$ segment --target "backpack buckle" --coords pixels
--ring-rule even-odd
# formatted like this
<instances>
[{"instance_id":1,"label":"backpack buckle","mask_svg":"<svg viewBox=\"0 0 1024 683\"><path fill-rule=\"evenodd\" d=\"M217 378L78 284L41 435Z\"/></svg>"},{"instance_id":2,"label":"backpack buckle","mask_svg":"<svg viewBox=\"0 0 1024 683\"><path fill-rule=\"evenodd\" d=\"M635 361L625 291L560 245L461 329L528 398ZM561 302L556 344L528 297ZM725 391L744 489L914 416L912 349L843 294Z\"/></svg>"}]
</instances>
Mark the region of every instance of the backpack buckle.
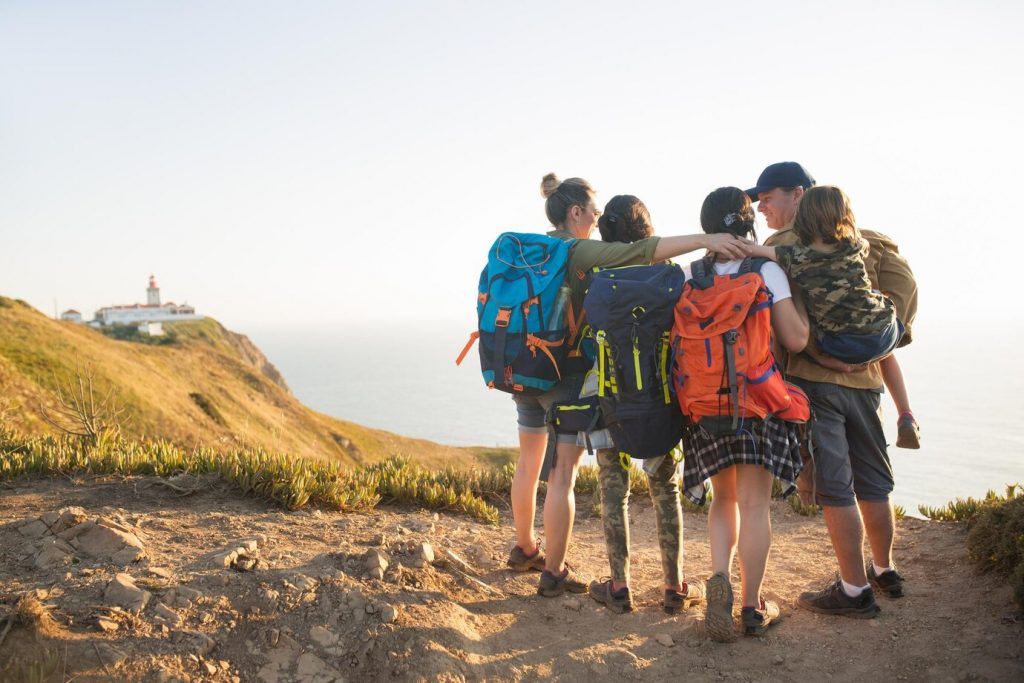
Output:
<instances>
[{"instance_id":1,"label":"backpack buckle","mask_svg":"<svg viewBox=\"0 0 1024 683\"><path fill-rule=\"evenodd\" d=\"M502 308L498 310L495 322L495 327L500 327L504 328L508 327L512 310L511 308Z\"/></svg>"}]
</instances>

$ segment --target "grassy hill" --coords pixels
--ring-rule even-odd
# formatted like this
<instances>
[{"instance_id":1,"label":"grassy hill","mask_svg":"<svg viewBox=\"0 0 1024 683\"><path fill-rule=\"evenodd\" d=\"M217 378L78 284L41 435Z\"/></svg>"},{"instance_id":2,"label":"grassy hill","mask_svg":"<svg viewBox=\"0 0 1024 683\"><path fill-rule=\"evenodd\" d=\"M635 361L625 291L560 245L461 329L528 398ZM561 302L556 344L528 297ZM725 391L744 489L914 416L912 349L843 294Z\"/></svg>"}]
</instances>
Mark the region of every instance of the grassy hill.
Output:
<instances>
[{"instance_id":1,"label":"grassy hill","mask_svg":"<svg viewBox=\"0 0 1024 683\"><path fill-rule=\"evenodd\" d=\"M397 453L426 464L474 465L506 461L509 451L481 448L456 448L373 429L318 413L301 404L291 393L279 372L245 336L227 330L213 319L165 324L166 337L153 339L131 335L117 339L82 325L50 319L20 300L0 297L0 421L28 435L59 432L45 417L68 426L58 415L77 396L81 397L90 377L97 404L109 395L122 413L117 421L124 435L133 438L163 438L185 446L208 446L216 448L257 447L290 455L335 460L350 465L376 462Z\"/></svg>"}]
</instances>

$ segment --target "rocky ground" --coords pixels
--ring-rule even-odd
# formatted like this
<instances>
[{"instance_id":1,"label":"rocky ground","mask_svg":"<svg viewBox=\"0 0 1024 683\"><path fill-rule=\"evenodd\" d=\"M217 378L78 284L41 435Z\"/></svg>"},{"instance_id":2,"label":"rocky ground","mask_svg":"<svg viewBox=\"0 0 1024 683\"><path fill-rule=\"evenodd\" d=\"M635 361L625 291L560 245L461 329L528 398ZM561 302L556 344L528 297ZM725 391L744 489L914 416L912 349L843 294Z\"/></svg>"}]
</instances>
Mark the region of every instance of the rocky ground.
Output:
<instances>
[{"instance_id":1,"label":"rocky ground","mask_svg":"<svg viewBox=\"0 0 1024 683\"><path fill-rule=\"evenodd\" d=\"M463 516L384 508L370 515L283 511L236 495L210 479L24 480L0 485L0 681L234 681L328 683L332 681L647 680L684 676L692 680L781 681L833 680L1004 681L1024 679L1024 629L1004 580L975 573L965 556L963 526L908 519L900 521L897 557L908 582L908 596L882 603L883 615L870 621L823 617L794 609L798 592L824 584L835 569L822 519L801 517L781 503L774 508L775 541L765 589L783 604L784 620L764 638L719 645L704 637L701 608L675 618L660 612L660 566L650 501L633 503L633 581L639 610L614 616L585 596L546 599L535 596L537 573L513 574L501 568L512 536L506 514L501 527L485 526ZM600 523L582 502L570 561L594 579L607 573ZM686 574L706 578L710 567L705 516L686 513Z\"/></svg>"}]
</instances>

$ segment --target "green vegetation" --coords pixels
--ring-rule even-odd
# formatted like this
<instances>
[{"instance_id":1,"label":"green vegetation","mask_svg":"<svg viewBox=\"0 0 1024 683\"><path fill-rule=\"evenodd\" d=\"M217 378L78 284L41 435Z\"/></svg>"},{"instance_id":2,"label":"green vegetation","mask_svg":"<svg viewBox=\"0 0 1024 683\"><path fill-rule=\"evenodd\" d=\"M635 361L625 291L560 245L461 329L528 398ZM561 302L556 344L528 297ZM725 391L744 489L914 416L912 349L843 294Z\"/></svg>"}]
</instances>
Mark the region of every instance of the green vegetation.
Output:
<instances>
[{"instance_id":1,"label":"green vegetation","mask_svg":"<svg viewBox=\"0 0 1024 683\"><path fill-rule=\"evenodd\" d=\"M177 343L177 334L171 329L167 330L163 335L154 336L140 332L137 327L125 325L114 325L98 328L101 333L113 339L120 341L126 341L157 346L169 346Z\"/></svg>"},{"instance_id":2,"label":"green vegetation","mask_svg":"<svg viewBox=\"0 0 1024 683\"><path fill-rule=\"evenodd\" d=\"M1000 495L990 489L981 500L971 498L957 499L938 509L921 505L918 510L928 518L941 521L958 521L967 522L969 529L967 544L969 556L982 571L994 571L1009 578L1017 605L1024 611L1024 486L1016 484L1006 486L1005 495Z\"/></svg>"}]
</instances>

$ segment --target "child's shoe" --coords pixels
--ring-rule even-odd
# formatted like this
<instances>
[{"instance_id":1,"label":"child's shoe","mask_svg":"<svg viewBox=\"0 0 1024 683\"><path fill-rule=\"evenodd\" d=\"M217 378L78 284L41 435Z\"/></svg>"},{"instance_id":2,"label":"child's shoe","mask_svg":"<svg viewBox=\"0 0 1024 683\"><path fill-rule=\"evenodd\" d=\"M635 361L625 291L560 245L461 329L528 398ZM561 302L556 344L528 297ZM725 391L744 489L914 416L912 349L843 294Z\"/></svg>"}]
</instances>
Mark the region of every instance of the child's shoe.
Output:
<instances>
[{"instance_id":1,"label":"child's shoe","mask_svg":"<svg viewBox=\"0 0 1024 683\"><path fill-rule=\"evenodd\" d=\"M896 446L900 448L911 449L920 449L920 431L919 426L912 413L904 413L899 418L897 423L898 431Z\"/></svg>"}]
</instances>

